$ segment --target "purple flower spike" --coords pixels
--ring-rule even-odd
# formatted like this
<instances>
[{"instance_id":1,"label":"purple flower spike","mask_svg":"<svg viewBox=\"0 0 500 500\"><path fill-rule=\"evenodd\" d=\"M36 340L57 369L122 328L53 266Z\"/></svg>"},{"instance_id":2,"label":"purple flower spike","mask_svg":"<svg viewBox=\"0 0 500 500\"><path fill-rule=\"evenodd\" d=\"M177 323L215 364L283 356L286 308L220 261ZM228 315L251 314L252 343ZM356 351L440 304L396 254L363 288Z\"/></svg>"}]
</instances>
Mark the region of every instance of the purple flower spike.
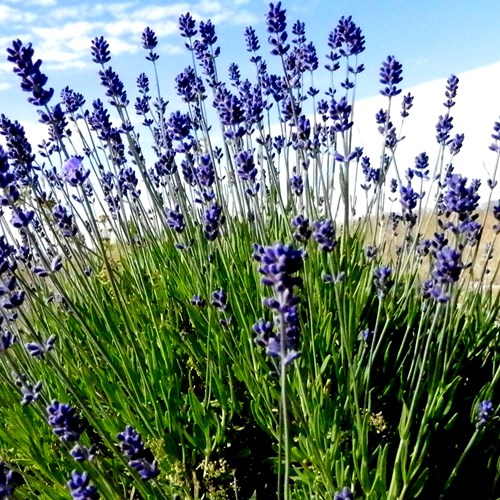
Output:
<instances>
[{"instance_id":1,"label":"purple flower spike","mask_svg":"<svg viewBox=\"0 0 500 500\"><path fill-rule=\"evenodd\" d=\"M1 331L0 336L0 353L4 352L12 346L17 340L13 333L9 331Z\"/></svg>"},{"instance_id":2,"label":"purple flower spike","mask_svg":"<svg viewBox=\"0 0 500 500\"><path fill-rule=\"evenodd\" d=\"M478 422L476 424L478 428L483 426L487 424L491 419L494 413L494 408L492 402L489 400L484 400L479 403L477 413Z\"/></svg>"},{"instance_id":3,"label":"purple flower spike","mask_svg":"<svg viewBox=\"0 0 500 500\"><path fill-rule=\"evenodd\" d=\"M220 311L224 311L227 307L227 294L224 289L220 289L218 290L213 292L212 294L210 303Z\"/></svg>"},{"instance_id":4,"label":"purple flower spike","mask_svg":"<svg viewBox=\"0 0 500 500\"><path fill-rule=\"evenodd\" d=\"M128 464L137 471L143 480L148 480L157 476L160 472L157 466L157 463L150 449L145 447L140 434L130 426L127 426L123 432L119 433L117 437L120 442L119 445L120 449L125 457L129 459Z\"/></svg>"},{"instance_id":5,"label":"purple flower spike","mask_svg":"<svg viewBox=\"0 0 500 500\"><path fill-rule=\"evenodd\" d=\"M341 491L335 493L334 500L354 500L354 496L353 494L348 487L344 487Z\"/></svg>"},{"instance_id":6,"label":"purple flower spike","mask_svg":"<svg viewBox=\"0 0 500 500\"><path fill-rule=\"evenodd\" d=\"M301 269L306 253L301 250L297 250L288 245L278 243L272 246L266 247L255 244L253 258L260 263L259 272L264 276L261 280L262 284L273 287L276 296L263 299L264 306L272 310L275 316L274 326L262 319L252 328L257 335L256 343L265 347L268 355L279 360L282 366L287 366L299 357L298 342L300 325L298 308L299 298L293 294L294 286L302 286L302 279L294 274Z\"/></svg>"},{"instance_id":7,"label":"purple flower spike","mask_svg":"<svg viewBox=\"0 0 500 500\"><path fill-rule=\"evenodd\" d=\"M72 157L64 163L62 167L63 175L64 180L74 187L83 185L82 184L86 181L90 174L90 170L85 170L82 166L82 159L78 157Z\"/></svg>"},{"instance_id":8,"label":"purple flower spike","mask_svg":"<svg viewBox=\"0 0 500 500\"><path fill-rule=\"evenodd\" d=\"M352 16L344 17L343 15L340 19L335 29L330 34L328 38L328 46L333 50L338 51L341 56L346 57L359 55L361 53L365 50L365 39L360 28L352 21Z\"/></svg>"},{"instance_id":9,"label":"purple flower spike","mask_svg":"<svg viewBox=\"0 0 500 500\"><path fill-rule=\"evenodd\" d=\"M95 486L90 485L90 481L87 473L83 472L73 471L71 474L71 478L67 483L71 493L73 500L98 500L100 497L98 492Z\"/></svg>"},{"instance_id":10,"label":"purple flower spike","mask_svg":"<svg viewBox=\"0 0 500 500\"><path fill-rule=\"evenodd\" d=\"M459 80L457 76L452 75L448 78L447 82L445 95L447 98L447 102L443 103L445 107L449 109L455 105L454 99L457 93Z\"/></svg>"},{"instance_id":11,"label":"purple flower spike","mask_svg":"<svg viewBox=\"0 0 500 500\"><path fill-rule=\"evenodd\" d=\"M396 86L402 82L402 65L396 60L394 56L388 56L386 61L383 62L380 71L380 82L386 87L379 92L384 96L389 97L393 97L402 92Z\"/></svg>"},{"instance_id":12,"label":"purple flower spike","mask_svg":"<svg viewBox=\"0 0 500 500\"><path fill-rule=\"evenodd\" d=\"M48 423L52 428L54 433L63 441L77 441L79 438L82 431L82 423L74 408L67 404L60 403L54 399L51 404L47 409L48 415Z\"/></svg>"},{"instance_id":13,"label":"purple flower spike","mask_svg":"<svg viewBox=\"0 0 500 500\"><path fill-rule=\"evenodd\" d=\"M46 84L48 79L40 70L42 62L40 59L33 63L34 50L31 44L24 45L19 39L12 42L12 47L7 49L7 61L15 63L14 71L21 79L21 90L32 93L32 96L28 97L28 102L37 106L46 106L52 97L54 92L53 88L46 90L43 88Z\"/></svg>"},{"instance_id":14,"label":"purple flower spike","mask_svg":"<svg viewBox=\"0 0 500 500\"><path fill-rule=\"evenodd\" d=\"M55 344L56 339L56 335L51 335L46 342L38 343L27 343L25 346L31 356L43 359L45 355L53 349Z\"/></svg>"},{"instance_id":15,"label":"purple flower spike","mask_svg":"<svg viewBox=\"0 0 500 500\"><path fill-rule=\"evenodd\" d=\"M268 38L269 43L274 47L270 50L272 55L284 55L289 50L290 45L285 43L288 37L286 30L286 10L281 8L281 1L275 4L271 3L269 5L269 11L266 16L267 32L271 34Z\"/></svg>"},{"instance_id":16,"label":"purple flower spike","mask_svg":"<svg viewBox=\"0 0 500 500\"><path fill-rule=\"evenodd\" d=\"M0 461L0 498L9 498L9 496L13 494L15 488L13 471L8 469L2 461Z\"/></svg>"},{"instance_id":17,"label":"purple flower spike","mask_svg":"<svg viewBox=\"0 0 500 500\"><path fill-rule=\"evenodd\" d=\"M101 37L96 37L91 43L91 49L92 61L98 64L103 65L107 63L111 60L108 41L107 42L102 35Z\"/></svg>"},{"instance_id":18,"label":"purple flower spike","mask_svg":"<svg viewBox=\"0 0 500 500\"><path fill-rule=\"evenodd\" d=\"M334 223L330 219L315 221L313 225L315 230L312 234L313 239L317 242L323 252L332 252L336 245L336 235Z\"/></svg>"},{"instance_id":19,"label":"purple flower spike","mask_svg":"<svg viewBox=\"0 0 500 500\"><path fill-rule=\"evenodd\" d=\"M374 280L373 280L379 299L382 300L385 296L388 290L392 285L392 281L390 277L392 273L391 269L385 266L380 266L374 270Z\"/></svg>"},{"instance_id":20,"label":"purple flower spike","mask_svg":"<svg viewBox=\"0 0 500 500\"><path fill-rule=\"evenodd\" d=\"M189 39L193 37L197 34L196 25L195 21L189 12L184 15L181 15L179 19L179 27L181 36ZM186 42L186 47L191 50L191 45Z\"/></svg>"}]
</instances>

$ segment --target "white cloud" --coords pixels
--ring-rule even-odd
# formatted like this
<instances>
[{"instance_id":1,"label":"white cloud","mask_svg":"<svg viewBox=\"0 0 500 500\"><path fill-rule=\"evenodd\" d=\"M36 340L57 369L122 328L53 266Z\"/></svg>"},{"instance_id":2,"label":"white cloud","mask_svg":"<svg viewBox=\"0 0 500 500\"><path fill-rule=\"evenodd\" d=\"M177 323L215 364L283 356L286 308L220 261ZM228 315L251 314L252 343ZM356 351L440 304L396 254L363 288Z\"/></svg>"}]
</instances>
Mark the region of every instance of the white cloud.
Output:
<instances>
[{"instance_id":1,"label":"white cloud","mask_svg":"<svg viewBox=\"0 0 500 500\"><path fill-rule=\"evenodd\" d=\"M36 19L35 15L24 10L21 10L9 7L5 5L0 5L0 24L24 23L28 24L32 22Z\"/></svg>"}]
</instances>

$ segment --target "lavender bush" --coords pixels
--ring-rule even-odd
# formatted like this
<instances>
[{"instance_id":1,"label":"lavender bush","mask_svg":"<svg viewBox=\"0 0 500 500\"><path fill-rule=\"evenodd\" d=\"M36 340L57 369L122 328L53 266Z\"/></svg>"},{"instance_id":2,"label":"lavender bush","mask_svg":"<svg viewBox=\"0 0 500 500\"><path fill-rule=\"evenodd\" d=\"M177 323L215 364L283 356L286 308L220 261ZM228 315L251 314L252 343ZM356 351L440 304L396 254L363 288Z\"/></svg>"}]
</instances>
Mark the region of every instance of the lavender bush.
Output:
<instances>
[{"instance_id":1,"label":"lavender bush","mask_svg":"<svg viewBox=\"0 0 500 500\"><path fill-rule=\"evenodd\" d=\"M0 498L95 499L195 498L372 499L494 497L498 492L499 296L496 290L500 203L494 204L495 175L487 180L491 195L480 205L479 180L465 178L458 170L464 135L453 131L453 108L460 84L456 75L447 80L443 110L436 110L436 144L432 151L422 151L404 172L396 161L403 121L410 119L414 96L402 93L403 67L394 55L387 56L380 65L380 91L387 103L374 117L373 130L381 138L381 156L369 158L353 137L356 84L363 75L364 36L351 17L342 17L327 38L326 56L308 39L304 22L288 23L284 6L270 3L263 40L252 26L245 29L244 41L254 76L248 80L236 64L223 68L215 27L210 20L198 22L188 13L178 19L187 52L186 69L173 78L180 109L173 109L161 92L156 34L147 26L140 39L149 69L137 76L135 93L127 89L112 64L112 51L103 36L92 40L90 51L104 96L89 103L79 89L53 90L32 45L17 39L7 48L7 58L48 133L38 146L30 142L21 123L0 114L0 225ZM494 124L490 149L494 173L500 160L500 121ZM317 73L327 75L328 89L316 88ZM153 149L140 147L145 133L151 136Z\"/></svg>"}]
</instances>

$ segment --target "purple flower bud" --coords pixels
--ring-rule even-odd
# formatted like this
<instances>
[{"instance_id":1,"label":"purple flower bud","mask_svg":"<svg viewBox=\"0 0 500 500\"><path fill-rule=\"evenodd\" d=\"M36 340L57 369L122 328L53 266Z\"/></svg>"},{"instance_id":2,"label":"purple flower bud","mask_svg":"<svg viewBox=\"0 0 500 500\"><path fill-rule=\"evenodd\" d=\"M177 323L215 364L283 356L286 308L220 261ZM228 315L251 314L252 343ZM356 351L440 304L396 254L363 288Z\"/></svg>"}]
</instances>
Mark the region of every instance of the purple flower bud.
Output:
<instances>
[{"instance_id":1,"label":"purple flower bud","mask_svg":"<svg viewBox=\"0 0 500 500\"><path fill-rule=\"evenodd\" d=\"M396 60L394 56L388 56L386 61L383 62L380 71L380 82L386 87L379 92L384 96L389 97L393 97L402 92L396 86L402 82L402 65Z\"/></svg>"},{"instance_id":2,"label":"purple flower bud","mask_svg":"<svg viewBox=\"0 0 500 500\"><path fill-rule=\"evenodd\" d=\"M196 27L196 23L190 13L186 13L185 15L181 15L179 19L179 27L181 36L185 38L190 38L194 37L197 33Z\"/></svg>"},{"instance_id":3,"label":"purple flower bud","mask_svg":"<svg viewBox=\"0 0 500 500\"><path fill-rule=\"evenodd\" d=\"M12 47L7 48L7 61L15 63L14 71L21 79L21 89L32 94L27 101L36 106L46 106L52 97L54 92L53 88L46 90L43 88L46 84L48 79L40 70L42 60L33 61L34 51L31 44L24 45L19 39L12 42Z\"/></svg>"},{"instance_id":4,"label":"purple flower bud","mask_svg":"<svg viewBox=\"0 0 500 500\"><path fill-rule=\"evenodd\" d=\"M93 447L88 447L77 443L70 451L71 455L76 462L80 462L91 461L94 457L94 451Z\"/></svg>"},{"instance_id":5,"label":"purple flower bud","mask_svg":"<svg viewBox=\"0 0 500 500\"><path fill-rule=\"evenodd\" d=\"M337 242L336 237L335 224L329 219L324 220L318 220L313 223L314 231L312 234L313 239L319 244L321 250L325 252L331 252L335 247Z\"/></svg>"},{"instance_id":6,"label":"purple flower bud","mask_svg":"<svg viewBox=\"0 0 500 500\"><path fill-rule=\"evenodd\" d=\"M245 30L245 36L246 50L249 52L255 52L259 50L260 48L258 39L255 30L251 27L247 27Z\"/></svg>"},{"instance_id":7,"label":"purple flower bud","mask_svg":"<svg viewBox=\"0 0 500 500\"><path fill-rule=\"evenodd\" d=\"M452 130L453 126L452 122L454 118L447 115L444 116L440 115L436 128L437 133L436 138L439 145L445 146L448 142L450 135L450 131Z\"/></svg>"},{"instance_id":8,"label":"purple flower bud","mask_svg":"<svg viewBox=\"0 0 500 500\"><path fill-rule=\"evenodd\" d=\"M221 289L214 291L211 296L211 300L210 303L220 311L224 311L227 307L227 294L224 289Z\"/></svg>"},{"instance_id":9,"label":"purple flower bud","mask_svg":"<svg viewBox=\"0 0 500 500\"><path fill-rule=\"evenodd\" d=\"M194 295L191 299L190 301L192 305L193 305L200 308L204 307L206 305L206 301L199 295Z\"/></svg>"},{"instance_id":10,"label":"purple flower bud","mask_svg":"<svg viewBox=\"0 0 500 500\"><path fill-rule=\"evenodd\" d=\"M71 405L60 403L54 399L47 409L48 415L48 423L52 428L54 433L63 441L77 441L79 438L82 431L82 424L81 420Z\"/></svg>"},{"instance_id":11,"label":"purple flower bud","mask_svg":"<svg viewBox=\"0 0 500 500\"><path fill-rule=\"evenodd\" d=\"M119 445L121 451L126 458L130 459L128 464L136 470L143 480L148 480L158 475L160 471L157 467L157 463L149 449L145 448L144 444L140 435L137 431L130 426L127 426L123 432L119 433L117 437L120 442Z\"/></svg>"},{"instance_id":12,"label":"purple flower bud","mask_svg":"<svg viewBox=\"0 0 500 500\"><path fill-rule=\"evenodd\" d=\"M334 51L338 51L341 56L346 57L358 55L365 50L365 39L360 28L352 21L352 16L346 17L342 16L339 21L335 29L329 34L328 41L328 46Z\"/></svg>"},{"instance_id":13,"label":"purple flower bud","mask_svg":"<svg viewBox=\"0 0 500 500\"><path fill-rule=\"evenodd\" d=\"M97 37L91 41L91 49L92 61L98 64L103 65L107 63L111 60L108 41L107 42L102 35L101 37Z\"/></svg>"},{"instance_id":14,"label":"purple flower bud","mask_svg":"<svg viewBox=\"0 0 500 500\"><path fill-rule=\"evenodd\" d=\"M445 94L447 98L447 102L443 103L445 107L449 109L455 105L455 101L453 100L456 96L457 93L459 80L457 76L451 75L447 81L446 90Z\"/></svg>"},{"instance_id":15,"label":"purple flower bud","mask_svg":"<svg viewBox=\"0 0 500 500\"><path fill-rule=\"evenodd\" d=\"M354 496L353 494L348 487L344 487L341 491L335 493L334 500L354 500Z\"/></svg>"},{"instance_id":16,"label":"purple flower bud","mask_svg":"<svg viewBox=\"0 0 500 500\"><path fill-rule=\"evenodd\" d=\"M492 402L489 400L484 400L479 403L477 413L477 417L478 421L476 425L478 428L483 426L487 424L491 419L494 413L494 408Z\"/></svg>"},{"instance_id":17,"label":"purple flower bud","mask_svg":"<svg viewBox=\"0 0 500 500\"><path fill-rule=\"evenodd\" d=\"M63 175L64 180L72 186L81 186L86 180L90 174L90 170L84 170L82 166L82 159L79 157L72 157L64 163L62 167Z\"/></svg>"},{"instance_id":18,"label":"purple flower bud","mask_svg":"<svg viewBox=\"0 0 500 500\"><path fill-rule=\"evenodd\" d=\"M385 296L387 291L392 285L392 281L390 277L392 273L391 269L385 266L379 266L374 271L374 279L373 281L377 291L377 295L381 301Z\"/></svg>"},{"instance_id":19,"label":"purple flower bud","mask_svg":"<svg viewBox=\"0 0 500 500\"><path fill-rule=\"evenodd\" d=\"M8 469L2 461L0 461L0 498L8 498L14 493L15 487L14 479L14 475L13 471Z\"/></svg>"},{"instance_id":20,"label":"purple flower bud","mask_svg":"<svg viewBox=\"0 0 500 500\"><path fill-rule=\"evenodd\" d=\"M100 497L98 492L95 486L90 485L89 475L85 472L72 471L71 475L71 479L67 483L71 493L73 500L98 500Z\"/></svg>"}]
</instances>

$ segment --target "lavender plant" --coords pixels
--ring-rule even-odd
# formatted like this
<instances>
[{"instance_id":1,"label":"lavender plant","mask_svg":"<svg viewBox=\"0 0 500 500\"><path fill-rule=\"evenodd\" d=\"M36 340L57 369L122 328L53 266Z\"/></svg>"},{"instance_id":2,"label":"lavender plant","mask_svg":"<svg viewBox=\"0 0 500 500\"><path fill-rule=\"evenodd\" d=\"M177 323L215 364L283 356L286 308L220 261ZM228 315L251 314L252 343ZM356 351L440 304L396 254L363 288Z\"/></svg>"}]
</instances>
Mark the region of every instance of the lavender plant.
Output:
<instances>
[{"instance_id":1,"label":"lavender plant","mask_svg":"<svg viewBox=\"0 0 500 500\"><path fill-rule=\"evenodd\" d=\"M186 13L179 18L179 31L187 51L186 68L173 78L176 96L163 96L158 67L161 59L154 27L145 27L140 40L148 69L136 76L136 98L112 65L112 48L103 36L90 41L90 53L104 96L91 102L69 86L55 92L31 44L15 39L6 55L47 132L44 140L35 147L18 121L0 114L0 430L0 498L170 498L421 498L494 497L498 488L499 296L496 290L500 258L496 258L500 205L493 203L500 152L500 122L494 124L490 149L494 173L486 183L491 193L482 209L478 181L459 173L463 134L454 134L453 107L461 84L454 74L446 81L444 111L437 111L436 150L419 153L412 167L400 172L397 156L403 122L410 119L415 96L402 94L403 66L396 56L381 57L380 82L385 104L373 121L373 131L381 137L380 156L370 158L354 140L356 83L364 71L365 36L351 17L341 17L328 36L325 62L301 21L289 25L283 4L269 4L264 44L255 28L247 27L242 38L253 74L234 62L224 69L215 25ZM151 137L152 148L142 149L144 133ZM365 198L365 211L358 206L360 192ZM315 87L318 81L328 81L326 90ZM481 470L480 483L470 476Z\"/></svg>"}]
</instances>

